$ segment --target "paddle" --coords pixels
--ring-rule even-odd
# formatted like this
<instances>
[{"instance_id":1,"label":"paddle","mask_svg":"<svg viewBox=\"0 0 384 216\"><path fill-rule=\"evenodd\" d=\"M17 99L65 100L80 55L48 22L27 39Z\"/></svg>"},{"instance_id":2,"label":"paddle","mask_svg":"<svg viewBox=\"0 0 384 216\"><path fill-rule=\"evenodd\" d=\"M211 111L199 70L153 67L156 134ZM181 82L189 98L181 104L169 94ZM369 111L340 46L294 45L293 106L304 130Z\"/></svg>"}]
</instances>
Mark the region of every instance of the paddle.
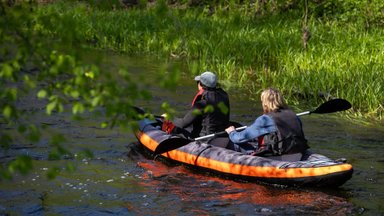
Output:
<instances>
[{"instance_id":1,"label":"paddle","mask_svg":"<svg viewBox=\"0 0 384 216\"><path fill-rule=\"evenodd\" d=\"M330 113L347 110L351 108L351 105L347 100L338 98L340 99L333 99L326 102L320 105L318 108L313 111L308 111L296 114L298 115L296 116L300 116L314 113L321 114Z\"/></svg>"},{"instance_id":2,"label":"paddle","mask_svg":"<svg viewBox=\"0 0 384 216\"><path fill-rule=\"evenodd\" d=\"M216 137L221 135L226 134L226 131L222 131L217 133L211 134L204 136L195 138L191 140L187 139L179 138L181 139L169 139L162 142L158 145L154 152L154 155L158 155L178 148L188 144L189 143L193 141L197 141L210 138ZM313 113L320 114L330 113L347 110L351 108L351 105L347 100L343 99L332 99L322 104L314 110L312 111L308 111L296 114L299 116L308 115ZM246 128L248 126L243 126L235 129L236 131L241 130Z\"/></svg>"}]
</instances>

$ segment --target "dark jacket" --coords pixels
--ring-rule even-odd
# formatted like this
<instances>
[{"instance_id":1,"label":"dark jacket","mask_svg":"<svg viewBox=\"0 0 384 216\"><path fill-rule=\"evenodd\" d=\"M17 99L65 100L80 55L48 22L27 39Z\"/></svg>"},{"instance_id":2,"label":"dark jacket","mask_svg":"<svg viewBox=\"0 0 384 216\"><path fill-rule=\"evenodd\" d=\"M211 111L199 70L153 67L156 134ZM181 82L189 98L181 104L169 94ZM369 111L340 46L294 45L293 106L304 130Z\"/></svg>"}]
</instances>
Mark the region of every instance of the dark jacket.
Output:
<instances>
[{"instance_id":1,"label":"dark jacket","mask_svg":"<svg viewBox=\"0 0 384 216\"><path fill-rule=\"evenodd\" d=\"M218 132L223 131L229 126L230 107L228 94L220 88L213 89L207 89L203 92L200 100L195 101L191 109L187 112L183 118L178 118L173 121L174 125L181 128L186 128L193 125L194 129L192 131L191 137L201 136Z\"/></svg>"}]
</instances>

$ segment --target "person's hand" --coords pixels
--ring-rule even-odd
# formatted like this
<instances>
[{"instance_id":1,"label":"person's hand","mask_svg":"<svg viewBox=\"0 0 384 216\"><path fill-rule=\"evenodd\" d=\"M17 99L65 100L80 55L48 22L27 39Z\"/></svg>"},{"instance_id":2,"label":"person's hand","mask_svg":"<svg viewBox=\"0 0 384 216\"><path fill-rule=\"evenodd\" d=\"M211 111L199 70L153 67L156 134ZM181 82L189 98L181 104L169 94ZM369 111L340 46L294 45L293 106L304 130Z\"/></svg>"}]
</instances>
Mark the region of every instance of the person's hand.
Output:
<instances>
[{"instance_id":1,"label":"person's hand","mask_svg":"<svg viewBox=\"0 0 384 216\"><path fill-rule=\"evenodd\" d=\"M231 126L225 129L225 130L228 134L236 129L235 128L234 126Z\"/></svg>"}]
</instances>

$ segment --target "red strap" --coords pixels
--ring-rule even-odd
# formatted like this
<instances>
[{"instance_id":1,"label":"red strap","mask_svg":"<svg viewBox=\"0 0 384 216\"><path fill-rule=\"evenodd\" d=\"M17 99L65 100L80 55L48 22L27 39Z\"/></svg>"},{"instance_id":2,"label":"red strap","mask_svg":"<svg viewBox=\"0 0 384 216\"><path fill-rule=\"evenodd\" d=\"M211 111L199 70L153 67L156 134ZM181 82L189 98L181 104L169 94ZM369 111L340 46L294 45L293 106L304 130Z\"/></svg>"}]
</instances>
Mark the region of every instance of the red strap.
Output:
<instances>
[{"instance_id":1,"label":"red strap","mask_svg":"<svg viewBox=\"0 0 384 216\"><path fill-rule=\"evenodd\" d=\"M264 136L259 136L258 138L258 142L259 146L263 145L264 143Z\"/></svg>"},{"instance_id":2,"label":"red strap","mask_svg":"<svg viewBox=\"0 0 384 216\"><path fill-rule=\"evenodd\" d=\"M204 89L201 89L195 96L193 100L191 105L194 106L194 104L199 98L200 97L201 97L204 91Z\"/></svg>"}]
</instances>

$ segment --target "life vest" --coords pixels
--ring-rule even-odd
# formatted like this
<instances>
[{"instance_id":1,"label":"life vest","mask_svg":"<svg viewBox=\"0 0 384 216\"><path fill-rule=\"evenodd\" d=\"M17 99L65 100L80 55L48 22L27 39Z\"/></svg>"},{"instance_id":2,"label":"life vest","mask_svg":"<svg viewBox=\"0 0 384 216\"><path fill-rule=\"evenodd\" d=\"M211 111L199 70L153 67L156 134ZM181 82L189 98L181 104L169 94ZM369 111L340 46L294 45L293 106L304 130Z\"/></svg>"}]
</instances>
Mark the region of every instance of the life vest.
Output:
<instances>
[{"instance_id":1,"label":"life vest","mask_svg":"<svg viewBox=\"0 0 384 216\"><path fill-rule=\"evenodd\" d=\"M198 137L202 129L202 122L200 117L198 120L195 120L192 126L191 135L191 137ZM204 89L200 89L196 94L193 99L191 104L192 108L197 102L201 101L203 93L204 93Z\"/></svg>"},{"instance_id":2,"label":"life vest","mask_svg":"<svg viewBox=\"0 0 384 216\"><path fill-rule=\"evenodd\" d=\"M269 154L276 155L291 154L300 153L304 151L309 148L309 147L303 133L301 123L294 112L288 109L283 109L276 112L272 112L267 114L272 118L275 123L277 127L278 131L273 133L267 134L258 138L258 142L259 146L258 150L256 151L254 155L260 155L258 156Z\"/></svg>"},{"instance_id":3,"label":"life vest","mask_svg":"<svg viewBox=\"0 0 384 216\"><path fill-rule=\"evenodd\" d=\"M211 106L214 108L212 112L204 112L202 118L202 135L205 135L223 131L229 126L230 110L230 106L228 94L220 88L214 89L208 89L203 92L201 102L200 100L199 104L203 110L206 106ZM227 108L226 110L222 110L223 106Z\"/></svg>"},{"instance_id":4,"label":"life vest","mask_svg":"<svg viewBox=\"0 0 384 216\"><path fill-rule=\"evenodd\" d=\"M195 96L192 101L192 102L191 106L194 106L195 102L200 101L202 97L202 95L204 91L204 89L201 89Z\"/></svg>"}]
</instances>

